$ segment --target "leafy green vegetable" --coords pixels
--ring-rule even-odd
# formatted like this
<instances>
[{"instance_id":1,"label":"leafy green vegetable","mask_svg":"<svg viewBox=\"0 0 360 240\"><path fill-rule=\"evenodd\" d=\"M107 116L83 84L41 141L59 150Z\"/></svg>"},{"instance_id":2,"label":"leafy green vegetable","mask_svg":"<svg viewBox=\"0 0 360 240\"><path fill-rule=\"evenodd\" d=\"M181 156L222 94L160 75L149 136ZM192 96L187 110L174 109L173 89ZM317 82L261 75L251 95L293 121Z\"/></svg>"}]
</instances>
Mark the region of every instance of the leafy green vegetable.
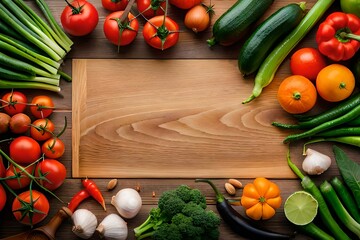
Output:
<instances>
[{"instance_id":1,"label":"leafy green vegetable","mask_svg":"<svg viewBox=\"0 0 360 240\"><path fill-rule=\"evenodd\" d=\"M340 148L336 146L333 146L333 150L335 155L335 159L340 172L346 184L352 192L357 203L358 208L360 208L360 165L349 158L345 152Z\"/></svg>"}]
</instances>

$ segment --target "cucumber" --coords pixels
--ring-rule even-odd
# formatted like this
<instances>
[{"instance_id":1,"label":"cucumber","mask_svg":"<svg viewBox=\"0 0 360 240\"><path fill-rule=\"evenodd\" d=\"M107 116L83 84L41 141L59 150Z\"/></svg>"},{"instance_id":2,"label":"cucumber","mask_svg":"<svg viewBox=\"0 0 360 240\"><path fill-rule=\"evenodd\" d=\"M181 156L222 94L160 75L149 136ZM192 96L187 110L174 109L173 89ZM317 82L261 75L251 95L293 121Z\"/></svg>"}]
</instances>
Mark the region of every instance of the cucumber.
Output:
<instances>
[{"instance_id":1,"label":"cucumber","mask_svg":"<svg viewBox=\"0 0 360 240\"><path fill-rule=\"evenodd\" d=\"M298 3L300 4L292 3L287 5L279 9L258 26L241 48L238 57L238 65L240 72L244 75L248 75L253 73L258 70L261 64L275 44L277 44L280 39L284 37L299 24L303 17L305 12L305 2Z\"/></svg>"},{"instance_id":2,"label":"cucumber","mask_svg":"<svg viewBox=\"0 0 360 240\"><path fill-rule=\"evenodd\" d=\"M220 16L214 24L212 30L212 38L207 40L208 45L211 46L218 44L225 46L233 44L243 38L249 29L251 25L259 19L265 12L270 6L274 0L238 0L234 5L230 7L227 11Z\"/></svg>"}]
</instances>

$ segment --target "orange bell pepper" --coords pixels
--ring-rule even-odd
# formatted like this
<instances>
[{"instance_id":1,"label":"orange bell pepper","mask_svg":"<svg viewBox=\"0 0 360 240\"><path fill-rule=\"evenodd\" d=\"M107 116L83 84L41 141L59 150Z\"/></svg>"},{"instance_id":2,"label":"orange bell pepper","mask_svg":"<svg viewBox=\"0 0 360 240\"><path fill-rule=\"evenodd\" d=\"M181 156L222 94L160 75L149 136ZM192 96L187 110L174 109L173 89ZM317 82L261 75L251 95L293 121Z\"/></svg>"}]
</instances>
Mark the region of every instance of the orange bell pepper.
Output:
<instances>
[{"instance_id":1,"label":"orange bell pepper","mask_svg":"<svg viewBox=\"0 0 360 240\"><path fill-rule=\"evenodd\" d=\"M254 180L253 183L249 183L245 185L241 199L241 204L245 209L246 215L252 219L257 220L263 219L264 220L269 219L275 215L275 210L281 206L282 200L279 187L274 183L263 177L259 177Z\"/></svg>"}]
</instances>

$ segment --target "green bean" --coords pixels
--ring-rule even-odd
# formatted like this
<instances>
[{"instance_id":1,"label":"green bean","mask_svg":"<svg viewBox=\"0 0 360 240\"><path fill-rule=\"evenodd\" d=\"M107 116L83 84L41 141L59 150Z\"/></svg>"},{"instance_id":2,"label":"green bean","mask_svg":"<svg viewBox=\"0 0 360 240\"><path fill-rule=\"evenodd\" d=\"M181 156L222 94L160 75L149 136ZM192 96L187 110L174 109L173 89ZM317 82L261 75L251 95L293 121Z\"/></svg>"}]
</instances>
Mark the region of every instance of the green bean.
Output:
<instances>
[{"instance_id":1,"label":"green bean","mask_svg":"<svg viewBox=\"0 0 360 240\"><path fill-rule=\"evenodd\" d=\"M307 118L302 117L304 118L298 120L298 124L288 124L276 122L273 122L272 125L283 128L290 129L309 129L319 125L323 123L334 119L338 117L343 115L351 110L355 107L359 105L360 105L360 93L356 93L358 94L355 94L351 97L335 106L327 110L316 115L311 116L307 116ZM358 120L359 122L358 126L359 124L360 126L360 116Z\"/></svg>"},{"instance_id":2,"label":"green bean","mask_svg":"<svg viewBox=\"0 0 360 240\"><path fill-rule=\"evenodd\" d=\"M353 196L349 191L347 187L339 177L335 177L330 180L331 184L335 190L341 201L347 210L354 219L359 223L360 223L360 212L357 206Z\"/></svg>"},{"instance_id":3,"label":"green bean","mask_svg":"<svg viewBox=\"0 0 360 240\"><path fill-rule=\"evenodd\" d=\"M332 4L336 0L318 0L308 12L296 28L281 41L273 50L263 62L260 67L255 77L255 83L252 92L251 96L243 102L243 104L248 103L260 95L263 89L271 83L274 78L276 72L279 67L283 61L291 51L303 38L311 29L323 15Z\"/></svg>"},{"instance_id":4,"label":"green bean","mask_svg":"<svg viewBox=\"0 0 360 240\"><path fill-rule=\"evenodd\" d=\"M287 156L287 161L289 166L292 170L301 180L301 184L304 190L312 194L314 198L318 201L318 213L321 219L324 224L333 235L337 239L343 239L341 240L351 239L340 227L332 216L330 211L319 189L316 185L311 179L310 177L304 175L291 160L290 155L290 151L288 151Z\"/></svg>"},{"instance_id":5,"label":"green bean","mask_svg":"<svg viewBox=\"0 0 360 240\"><path fill-rule=\"evenodd\" d=\"M340 125L350 121L351 120L359 116L360 116L360 105L358 105L343 115L339 117L329 121L321 124L315 127L301 133L295 134L290 135L285 138L283 142L286 143L290 142L309 137L313 136L316 134L329 129Z\"/></svg>"}]
</instances>

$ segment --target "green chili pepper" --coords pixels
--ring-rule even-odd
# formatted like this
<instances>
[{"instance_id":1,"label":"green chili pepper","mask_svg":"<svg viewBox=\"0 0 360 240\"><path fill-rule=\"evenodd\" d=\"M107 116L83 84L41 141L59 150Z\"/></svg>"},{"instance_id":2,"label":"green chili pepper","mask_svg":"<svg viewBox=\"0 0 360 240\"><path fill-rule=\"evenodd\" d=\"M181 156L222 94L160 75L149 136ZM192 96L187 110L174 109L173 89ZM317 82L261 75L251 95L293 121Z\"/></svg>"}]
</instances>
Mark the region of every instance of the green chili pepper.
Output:
<instances>
[{"instance_id":1,"label":"green chili pepper","mask_svg":"<svg viewBox=\"0 0 360 240\"><path fill-rule=\"evenodd\" d=\"M327 202L332 208L332 209L336 214L337 216L346 227L352 232L357 235L358 238L360 238L360 224L355 221L348 212L343 205L340 200L332 186L328 181L324 181L320 186L320 190L322 194Z\"/></svg>"},{"instance_id":2,"label":"green chili pepper","mask_svg":"<svg viewBox=\"0 0 360 240\"><path fill-rule=\"evenodd\" d=\"M356 203L353 196L350 192L347 187L340 178L336 177L333 177L330 182L340 199L344 206L353 218L359 223L360 223L360 211L357 207Z\"/></svg>"},{"instance_id":3,"label":"green chili pepper","mask_svg":"<svg viewBox=\"0 0 360 240\"><path fill-rule=\"evenodd\" d=\"M348 239L352 239L342 230L333 217L319 189L316 185L311 179L310 177L304 175L291 160L290 155L290 149L287 154L287 161L289 166L292 170L301 180L301 184L304 190L312 194L314 198L318 201L318 213L322 221L329 231L331 231L335 239L341 239L343 240Z\"/></svg>"},{"instance_id":4,"label":"green chili pepper","mask_svg":"<svg viewBox=\"0 0 360 240\"><path fill-rule=\"evenodd\" d=\"M290 142L309 137L313 136L321 132L348 122L353 119L354 119L359 116L360 116L360 105L358 105L348 112L341 116L330 121L321 124L304 132L290 135L285 138L284 143L286 143Z\"/></svg>"},{"instance_id":5,"label":"green chili pepper","mask_svg":"<svg viewBox=\"0 0 360 240\"><path fill-rule=\"evenodd\" d=\"M352 136L360 136L360 127L342 127L340 128L330 129L326 131L321 132L315 135L317 137L333 137Z\"/></svg>"},{"instance_id":6,"label":"green chili pepper","mask_svg":"<svg viewBox=\"0 0 360 240\"><path fill-rule=\"evenodd\" d=\"M341 137L333 137L315 138L305 143L304 143L303 147L304 149L303 151L305 154L306 146L309 144L321 142L337 142L354 146L359 147L360 147L360 136L343 136Z\"/></svg>"}]
</instances>

